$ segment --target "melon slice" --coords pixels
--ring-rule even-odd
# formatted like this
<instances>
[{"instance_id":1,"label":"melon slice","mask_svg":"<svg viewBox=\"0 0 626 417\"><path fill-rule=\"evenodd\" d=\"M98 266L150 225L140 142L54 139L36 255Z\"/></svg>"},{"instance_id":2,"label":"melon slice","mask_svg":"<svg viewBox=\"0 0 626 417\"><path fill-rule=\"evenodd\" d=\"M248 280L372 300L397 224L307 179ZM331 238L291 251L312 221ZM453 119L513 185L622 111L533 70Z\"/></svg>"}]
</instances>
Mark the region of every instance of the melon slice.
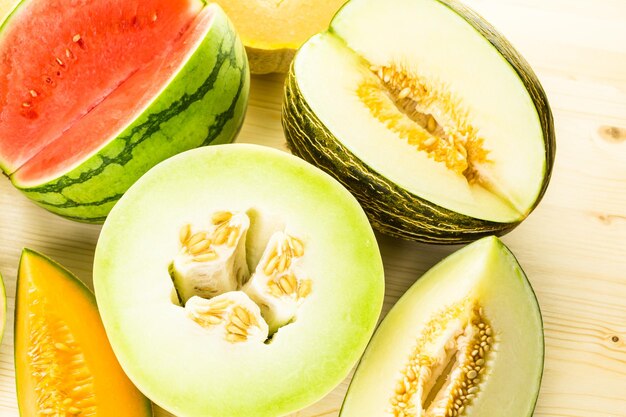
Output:
<instances>
[{"instance_id":1,"label":"melon slice","mask_svg":"<svg viewBox=\"0 0 626 417\"><path fill-rule=\"evenodd\" d=\"M19 409L22 416L87 416L110 417L124 416L147 417L152 415L151 404L133 385L123 372L109 344L98 312L93 294L80 281L64 268L38 253L25 249L22 254L18 276L16 310L15 341L16 384Z\"/></svg>"},{"instance_id":2,"label":"melon slice","mask_svg":"<svg viewBox=\"0 0 626 417\"><path fill-rule=\"evenodd\" d=\"M238 39L222 10L215 4L206 6L200 0L94 1L81 0L70 8L61 0L25 0L13 11L0 31L0 166L18 188L47 209L65 216L85 221L102 221L114 203L135 180L154 164L178 152L202 145L232 141L242 123L248 88L246 59Z\"/></svg>"},{"instance_id":3,"label":"melon slice","mask_svg":"<svg viewBox=\"0 0 626 417\"><path fill-rule=\"evenodd\" d=\"M384 294L383 266L374 233L357 201L332 178L301 160L284 152L252 145L233 144L193 150L164 161L140 179L119 202L103 226L94 261L94 287L107 334L121 364L133 382L158 405L179 417L271 417L287 415L322 398L346 377L365 348L377 321Z\"/></svg>"},{"instance_id":4,"label":"melon slice","mask_svg":"<svg viewBox=\"0 0 626 417\"><path fill-rule=\"evenodd\" d=\"M311 36L325 29L333 16L347 0L327 0L323 1L301 0L217 0L234 23L246 47L252 73L261 74L287 71L297 49Z\"/></svg>"},{"instance_id":5,"label":"melon slice","mask_svg":"<svg viewBox=\"0 0 626 417\"><path fill-rule=\"evenodd\" d=\"M544 357L543 325L539 306L531 286L515 257L499 239L488 236L464 248L446 258L420 278L395 305L378 328L364 355L352 381L342 408L341 417L415 417L419 416L438 417L528 417L532 415L541 383Z\"/></svg>"},{"instance_id":6,"label":"melon slice","mask_svg":"<svg viewBox=\"0 0 626 417\"><path fill-rule=\"evenodd\" d=\"M287 140L294 153L330 172L355 194L378 230L395 236L434 243L468 242L487 235L507 233L523 221L537 205L547 189L555 156L555 137L552 116L546 96L535 74L515 49L482 18L455 1L439 0L350 0L335 17L328 30L313 37L299 50L286 83L283 124Z\"/></svg>"}]
</instances>

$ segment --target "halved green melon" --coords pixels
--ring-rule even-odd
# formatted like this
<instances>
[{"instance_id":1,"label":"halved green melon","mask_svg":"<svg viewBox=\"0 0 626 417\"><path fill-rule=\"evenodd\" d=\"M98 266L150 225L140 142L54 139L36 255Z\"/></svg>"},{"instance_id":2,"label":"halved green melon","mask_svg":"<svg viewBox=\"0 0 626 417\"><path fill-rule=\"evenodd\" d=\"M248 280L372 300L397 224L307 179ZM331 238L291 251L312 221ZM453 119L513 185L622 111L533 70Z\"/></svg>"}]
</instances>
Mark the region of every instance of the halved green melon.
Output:
<instances>
[{"instance_id":1,"label":"halved green melon","mask_svg":"<svg viewBox=\"0 0 626 417\"><path fill-rule=\"evenodd\" d=\"M232 26L219 6L196 0L154 0L76 1L70 5L60 0L22 0L0 28L0 167L27 196L45 208L69 218L90 222L101 222L115 203L129 186L152 166L171 155L199 146L232 141L241 126L248 94L249 79L245 51Z\"/></svg>"},{"instance_id":2,"label":"halved green melon","mask_svg":"<svg viewBox=\"0 0 626 417\"><path fill-rule=\"evenodd\" d=\"M510 251L496 237L486 237L464 248L440 262L416 282L392 309L376 331L357 369L341 411L341 417L420 416L436 416L440 417L469 416L491 417L495 416L528 417L532 415L540 385L543 367L544 347L542 319L535 295L523 271Z\"/></svg>"},{"instance_id":3,"label":"halved green melon","mask_svg":"<svg viewBox=\"0 0 626 417\"><path fill-rule=\"evenodd\" d=\"M234 144L193 150L167 160L146 174L125 195L106 220L95 252L94 281L98 303L111 344L125 371L140 389L157 404L180 417L268 417L288 414L320 399L345 378L362 353L374 329L381 308L384 290L383 267L373 231L357 201L336 181L309 164L286 153L258 146Z\"/></svg>"},{"instance_id":4,"label":"halved green melon","mask_svg":"<svg viewBox=\"0 0 626 417\"><path fill-rule=\"evenodd\" d=\"M15 330L15 358L17 395L20 414L25 417L57 416L144 417L152 416L152 405L133 385L122 370L112 351L99 316L94 296L87 287L68 271L56 263L36 252L25 249L21 256L17 286Z\"/></svg>"},{"instance_id":5,"label":"halved green melon","mask_svg":"<svg viewBox=\"0 0 626 417\"><path fill-rule=\"evenodd\" d=\"M503 234L519 224L534 208L546 190L552 167L555 149L552 116L541 85L528 65L506 40L479 16L455 1L437 0L351 0L336 15L327 31L311 38L298 52L287 80L283 113L283 126L290 146L294 153L330 172L352 191L364 207L375 227L391 235L434 243L471 241L488 234Z\"/></svg>"}]
</instances>

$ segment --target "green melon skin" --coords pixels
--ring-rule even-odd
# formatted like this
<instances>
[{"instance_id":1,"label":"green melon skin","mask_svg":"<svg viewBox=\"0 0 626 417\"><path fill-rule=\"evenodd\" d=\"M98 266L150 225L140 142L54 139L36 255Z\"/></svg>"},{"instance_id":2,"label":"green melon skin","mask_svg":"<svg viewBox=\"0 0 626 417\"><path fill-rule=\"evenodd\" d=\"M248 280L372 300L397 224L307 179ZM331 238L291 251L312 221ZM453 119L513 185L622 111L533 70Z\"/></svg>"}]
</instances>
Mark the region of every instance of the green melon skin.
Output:
<instances>
[{"instance_id":1,"label":"green melon skin","mask_svg":"<svg viewBox=\"0 0 626 417\"><path fill-rule=\"evenodd\" d=\"M433 244L451 244L468 243L489 235L501 236L509 232L521 223L539 203L546 191L551 177L556 148L553 118L545 93L538 79L528 64L506 39L478 14L454 0L432 0L431 2L443 5L459 16L494 48L506 64L510 66L527 92L535 108L544 140L545 165L542 180L533 204L515 220L502 222L464 214L436 203L405 188L374 169L352 152L339 137L335 136L325 122L318 117L300 86L295 69L299 58L306 46L301 48L292 64L285 83L282 116L282 123L288 145L292 153L319 167L333 176L352 192L363 207L375 229L390 236ZM329 30L311 39L309 43L318 42L321 36L337 36L335 26L344 11L354 0L343 7L336 16ZM349 26L349 22L341 22L345 30ZM375 5L374 1L359 1ZM418 169L412 175L421 175Z\"/></svg>"},{"instance_id":2,"label":"green melon skin","mask_svg":"<svg viewBox=\"0 0 626 417\"><path fill-rule=\"evenodd\" d=\"M112 208L128 188L148 170L161 161L181 152L201 146L229 143L235 139L243 123L249 94L249 69L244 47L229 19L217 4L211 4L205 7L213 8L213 22L205 38L172 81L135 121L97 153L66 174L44 184L24 186L13 179L13 184L29 198L45 209L69 219L91 223L102 223Z\"/></svg>"},{"instance_id":3,"label":"green melon skin","mask_svg":"<svg viewBox=\"0 0 626 417\"><path fill-rule=\"evenodd\" d=\"M524 272L511 252L498 238L491 236L477 241L450 255L424 274L398 301L379 326L359 364L349 388L340 413L340 417L378 417L392 414L386 412L395 393L396 385L402 378L401 372L408 363L427 322L440 311L467 297L478 302L491 327L494 342L483 367L476 397L465 406L462 417L531 417L537 400L542 378L544 359L544 338L541 312L534 292Z\"/></svg>"},{"instance_id":4,"label":"green melon skin","mask_svg":"<svg viewBox=\"0 0 626 417\"><path fill-rule=\"evenodd\" d=\"M286 415L318 401L344 380L363 352L373 332L381 310L384 292L384 278L382 261L373 231L356 199L334 179L306 162L285 152L255 145L231 144L191 150L162 162L132 186L107 218L97 245L94 264L94 284L98 305L109 340L124 370L139 389L158 405L179 417L272 417ZM237 345L209 335L189 317L173 298L174 288L167 267L180 249L178 238L181 225L205 222L219 209L253 213L245 244L247 248L265 247L271 233L284 230L303 240L305 249L304 269L312 282L312 292L299 307L295 321L279 329L268 343ZM248 253L249 270L255 269L254 254Z\"/></svg>"}]
</instances>

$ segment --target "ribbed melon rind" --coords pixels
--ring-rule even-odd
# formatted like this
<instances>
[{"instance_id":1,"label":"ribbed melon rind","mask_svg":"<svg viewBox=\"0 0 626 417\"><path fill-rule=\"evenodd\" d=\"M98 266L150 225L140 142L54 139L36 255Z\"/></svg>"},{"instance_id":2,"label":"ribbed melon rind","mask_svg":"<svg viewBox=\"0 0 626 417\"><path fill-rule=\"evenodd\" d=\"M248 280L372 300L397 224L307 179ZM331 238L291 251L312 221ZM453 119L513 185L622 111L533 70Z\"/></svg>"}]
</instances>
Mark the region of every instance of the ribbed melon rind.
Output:
<instances>
[{"instance_id":1,"label":"ribbed melon rind","mask_svg":"<svg viewBox=\"0 0 626 417\"><path fill-rule=\"evenodd\" d=\"M544 176L537 198L526 214L516 222L502 223L475 218L444 208L420 197L399 186L374 170L348 150L330 131L311 109L299 87L295 73L295 64L292 63L285 85L282 123L289 147L294 154L318 166L335 177L354 194L364 208L375 229L391 236L433 244L453 244L470 242L489 235L501 236L511 231L538 205L547 189L555 157L556 147L553 117L544 91L537 77L529 65L507 40L479 15L454 0L436 0L460 16L469 24L497 50L517 73L537 110L544 138L546 165Z\"/></svg>"},{"instance_id":2,"label":"ribbed melon rind","mask_svg":"<svg viewBox=\"0 0 626 417\"><path fill-rule=\"evenodd\" d=\"M148 170L159 162L183 151L201 146L233 142L242 125L249 93L249 76L248 63L243 45L226 15L217 5L210 5L213 9L213 23L206 36L173 80L136 120L98 152L64 175L40 185L22 185L16 178L12 178L13 184L39 205L52 212L73 220L92 223L101 223L118 200L129 187Z\"/></svg>"}]
</instances>

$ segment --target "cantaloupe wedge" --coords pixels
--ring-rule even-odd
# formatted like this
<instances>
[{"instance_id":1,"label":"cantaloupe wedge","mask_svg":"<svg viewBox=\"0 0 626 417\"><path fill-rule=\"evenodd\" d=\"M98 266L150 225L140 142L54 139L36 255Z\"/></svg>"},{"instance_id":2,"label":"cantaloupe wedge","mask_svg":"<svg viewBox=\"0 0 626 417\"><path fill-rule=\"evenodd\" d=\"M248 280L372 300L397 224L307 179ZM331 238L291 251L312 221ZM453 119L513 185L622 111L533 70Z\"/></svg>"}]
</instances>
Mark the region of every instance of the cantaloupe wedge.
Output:
<instances>
[{"instance_id":1,"label":"cantaloupe wedge","mask_svg":"<svg viewBox=\"0 0 626 417\"><path fill-rule=\"evenodd\" d=\"M17 284L14 342L15 350L16 385L18 405L21 417L85 417L89 416L106 417L153 417L151 403L137 390L123 372L110 346L101 321L93 294L81 281L57 263L38 253L24 248L20 262Z\"/></svg>"}]
</instances>

